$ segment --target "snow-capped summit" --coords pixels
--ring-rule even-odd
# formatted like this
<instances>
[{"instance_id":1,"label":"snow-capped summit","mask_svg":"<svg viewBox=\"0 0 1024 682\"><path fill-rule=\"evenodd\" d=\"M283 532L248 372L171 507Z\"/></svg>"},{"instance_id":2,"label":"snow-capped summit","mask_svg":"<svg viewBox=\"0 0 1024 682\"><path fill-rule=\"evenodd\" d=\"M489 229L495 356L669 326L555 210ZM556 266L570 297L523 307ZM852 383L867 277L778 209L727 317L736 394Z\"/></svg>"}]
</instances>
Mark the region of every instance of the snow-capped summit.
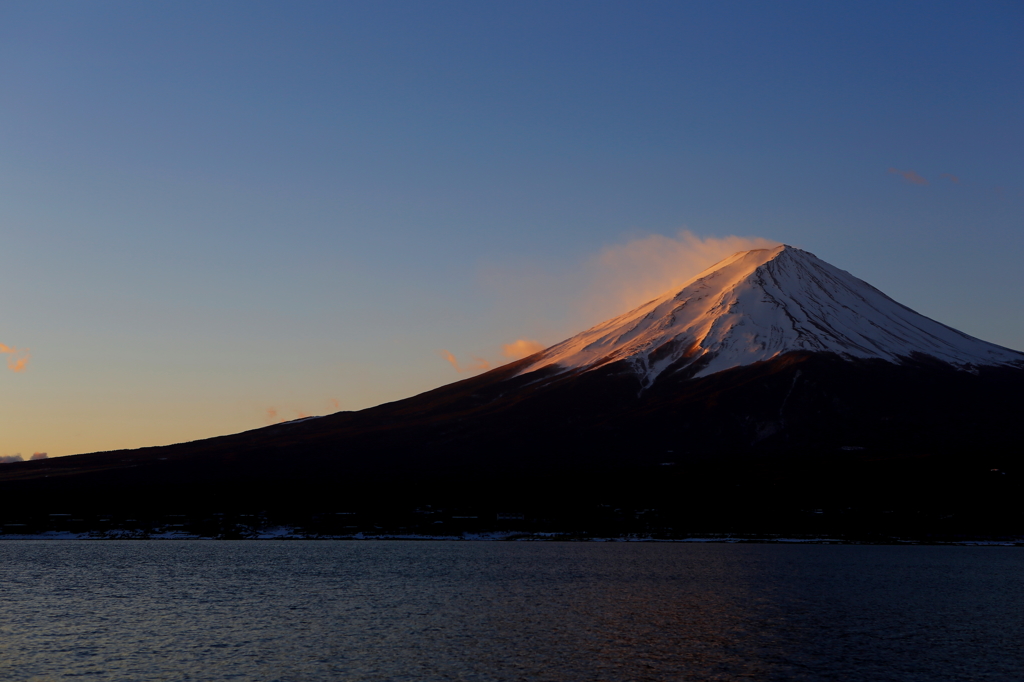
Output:
<instances>
[{"instance_id":1,"label":"snow-capped summit","mask_svg":"<svg viewBox=\"0 0 1024 682\"><path fill-rule=\"evenodd\" d=\"M785 246L740 252L712 266L683 285L623 315L607 321L543 351L538 359L521 370L521 374L548 367L565 371L588 371L623 360L639 375L644 386L649 386L660 374L691 367L699 377L765 360L793 351L830 352L848 359L877 358L898 364L912 357L925 355L964 369L987 365L1011 365L1024 367L1024 354L970 336L924 316L900 304L867 283L801 249Z\"/></svg>"}]
</instances>

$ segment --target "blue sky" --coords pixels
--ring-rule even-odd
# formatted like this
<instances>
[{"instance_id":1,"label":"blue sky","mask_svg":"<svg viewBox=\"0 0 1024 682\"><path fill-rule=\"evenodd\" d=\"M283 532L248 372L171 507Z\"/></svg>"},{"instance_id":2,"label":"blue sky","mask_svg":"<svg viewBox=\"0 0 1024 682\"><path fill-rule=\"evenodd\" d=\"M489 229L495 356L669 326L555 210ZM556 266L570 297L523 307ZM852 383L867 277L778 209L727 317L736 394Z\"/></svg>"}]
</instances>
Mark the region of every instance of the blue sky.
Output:
<instances>
[{"instance_id":1,"label":"blue sky","mask_svg":"<svg viewBox=\"0 0 1024 682\"><path fill-rule=\"evenodd\" d=\"M173 442L243 430L284 418L366 407L462 378L440 355L443 348L468 366L475 357L499 364L502 346L520 338L551 344L616 311L608 283L621 284L624 274L602 270L601 254L686 230L711 244L733 234L796 244L862 278L920 312L997 344L1024 349L1021 260L1024 255L1024 6L1019 3L602 3L30 2L0 4L0 343L31 355L22 372L0 371L0 455L46 451L52 455Z\"/></svg>"}]
</instances>

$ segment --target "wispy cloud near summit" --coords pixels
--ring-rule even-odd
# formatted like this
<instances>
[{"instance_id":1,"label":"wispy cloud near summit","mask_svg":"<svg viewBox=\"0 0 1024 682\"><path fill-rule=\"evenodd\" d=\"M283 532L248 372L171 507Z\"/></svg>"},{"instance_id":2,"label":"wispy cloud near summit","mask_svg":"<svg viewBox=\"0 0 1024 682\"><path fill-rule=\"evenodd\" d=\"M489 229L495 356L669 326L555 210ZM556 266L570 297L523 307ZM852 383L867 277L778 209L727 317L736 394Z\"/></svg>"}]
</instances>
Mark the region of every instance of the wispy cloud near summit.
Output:
<instances>
[{"instance_id":1,"label":"wispy cloud near summit","mask_svg":"<svg viewBox=\"0 0 1024 682\"><path fill-rule=\"evenodd\" d=\"M592 259L588 267L591 280L590 297L584 305L607 317L623 313L674 288L680 287L687 281L715 263L740 251L777 247L779 242L759 237L701 237L688 230L682 230L674 237L657 234L635 239L622 244L606 247Z\"/></svg>"},{"instance_id":2,"label":"wispy cloud near summit","mask_svg":"<svg viewBox=\"0 0 1024 682\"><path fill-rule=\"evenodd\" d=\"M484 271L484 283L495 295L506 319L514 319L524 337L501 346L501 359L489 352L486 358L474 357L472 365L462 365L447 349L439 352L459 373L482 371L506 361L527 357L592 325L626 312L674 288L678 288L702 271L737 252L779 246L778 241L757 237L703 237L683 229L674 236L651 234L604 247L573 266L556 272L521 263L516 269L491 267Z\"/></svg>"}]
</instances>

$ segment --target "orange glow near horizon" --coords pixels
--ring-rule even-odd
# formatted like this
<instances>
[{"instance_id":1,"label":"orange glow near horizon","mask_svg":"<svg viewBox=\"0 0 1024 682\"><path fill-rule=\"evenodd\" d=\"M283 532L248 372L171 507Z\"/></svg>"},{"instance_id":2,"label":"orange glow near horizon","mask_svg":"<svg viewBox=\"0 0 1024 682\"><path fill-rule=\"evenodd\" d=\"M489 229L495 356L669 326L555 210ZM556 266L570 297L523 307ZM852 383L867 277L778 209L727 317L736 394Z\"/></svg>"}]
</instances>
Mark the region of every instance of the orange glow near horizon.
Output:
<instances>
[{"instance_id":1,"label":"orange glow near horizon","mask_svg":"<svg viewBox=\"0 0 1024 682\"><path fill-rule=\"evenodd\" d=\"M265 422L269 424L278 424L299 419L309 418L317 415L315 415L305 410L292 407L287 407L281 408L274 406L266 408L264 414ZM286 414L294 412L295 417L287 417ZM329 402L337 403L336 399Z\"/></svg>"}]
</instances>

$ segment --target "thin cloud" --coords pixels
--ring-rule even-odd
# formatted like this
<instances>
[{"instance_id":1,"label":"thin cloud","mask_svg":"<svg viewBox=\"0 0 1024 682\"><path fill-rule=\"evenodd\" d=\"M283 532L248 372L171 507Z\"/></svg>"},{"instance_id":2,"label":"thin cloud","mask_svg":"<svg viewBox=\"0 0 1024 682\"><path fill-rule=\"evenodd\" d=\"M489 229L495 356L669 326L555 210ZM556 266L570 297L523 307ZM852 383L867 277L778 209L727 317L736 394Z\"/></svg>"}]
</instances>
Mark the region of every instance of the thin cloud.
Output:
<instances>
[{"instance_id":1,"label":"thin cloud","mask_svg":"<svg viewBox=\"0 0 1024 682\"><path fill-rule=\"evenodd\" d=\"M29 459L32 460L39 460L48 459L48 454L45 452L34 452Z\"/></svg>"},{"instance_id":2,"label":"thin cloud","mask_svg":"<svg viewBox=\"0 0 1024 682\"><path fill-rule=\"evenodd\" d=\"M952 183L959 184L961 181L959 177L949 173L942 173L940 177L949 179Z\"/></svg>"},{"instance_id":3,"label":"thin cloud","mask_svg":"<svg viewBox=\"0 0 1024 682\"><path fill-rule=\"evenodd\" d=\"M441 349L440 353L453 367L457 371L461 371L457 360L452 353L446 350Z\"/></svg>"},{"instance_id":4,"label":"thin cloud","mask_svg":"<svg viewBox=\"0 0 1024 682\"><path fill-rule=\"evenodd\" d=\"M502 345L502 355L507 358L516 359L520 359L526 357L542 350L546 347L536 341L523 339L519 339L509 344Z\"/></svg>"},{"instance_id":5,"label":"thin cloud","mask_svg":"<svg viewBox=\"0 0 1024 682\"><path fill-rule=\"evenodd\" d=\"M473 363L466 366L461 365L452 353L443 349L439 351L442 357L449 362L456 371L460 373L474 372L483 371L489 369L491 365L487 360L474 356L472 357Z\"/></svg>"},{"instance_id":6,"label":"thin cloud","mask_svg":"<svg viewBox=\"0 0 1024 682\"><path fill-rule=\"evenodd\" d=\"M340 403L338 399L332 398L327 401L329 406L335 411L340 410Z\"/></svg>"},{"instance_id":7,"label":"thin cloud","mask_svg":"<svg viewBox=\"0 0 1024 682\"><path fill-rule=\"evenodd\" d=\"M268 407L266 410L266 420L272 423L278 420L278 410L273 407Z\"/></svg>"},{"instance_id":8,"label":"thin cloud","mask_svg":"<svg viewBox=\"0 0 1024 682\"><path fill-rule=\"evenodd\" d=\"M924 186L930 184L927 180L912 170L902 171L891 167L887 170L891 174L896 174L902 176L904 180L912 184Z\"/></svg>"},{"instance_id":9,"label":"thin cloud","mask_svg":"<svg viewBox=\"0 0 1024 682\"><path fill-rule=\"evenodd\" d=\"M27 365L31 356L26 349L20 356L13 356L8 359L8 368L15 373L23 372L27 367Z\"/></svg>"},{"instance_id":10,"label":"thin cloud","mask_svg":"<svg viewBox=\"0 0 1024 682\"><path fill-rule=\"evenodd\" d=\"M584 305L606 319L625 312L682 285L712 265L740 251L775 248L780 242L758 237L701 237L688 230L683 230L674 237L657 234L639 238L603 249L589 264L590 277L589 296Z\"/></svg>"},{"instance_id":11,"label":"thin cloud","mask_svg":"<svg viewBox=\"0 0 1024 682\"><path fill-rule=\"evenodd\" d=\"M7 354L10 356L7 360L7 365L10 370L17 373L23 372L27 367L31 354L27 348L19 350L19 349L0 343L0 354Z\"/></svg>"}]
</instances>

